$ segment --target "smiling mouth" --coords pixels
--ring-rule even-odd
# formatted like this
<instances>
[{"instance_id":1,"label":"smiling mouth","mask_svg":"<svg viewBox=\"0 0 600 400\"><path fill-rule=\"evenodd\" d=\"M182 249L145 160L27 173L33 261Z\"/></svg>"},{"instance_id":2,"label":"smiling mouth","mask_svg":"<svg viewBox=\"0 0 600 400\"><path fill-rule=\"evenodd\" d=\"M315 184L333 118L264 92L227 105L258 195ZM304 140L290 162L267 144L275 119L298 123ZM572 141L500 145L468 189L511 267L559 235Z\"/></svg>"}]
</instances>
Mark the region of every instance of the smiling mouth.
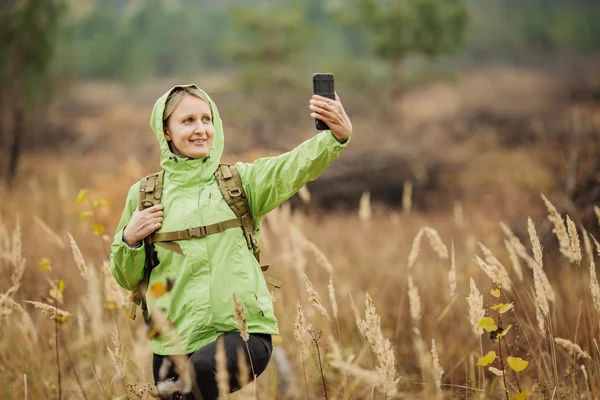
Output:
<instances>
[{"instance_id":1,"label":"smiling mouth","mask_svg":"<svg viewBox=\"0 0 600 400\"><path fill-rule=\"evenodd\" d=\"M191 143L194 144L202 145L206 143L208 141L205 139L198 139L194 140L190 140Z\"/></svg>"}]
</instances>

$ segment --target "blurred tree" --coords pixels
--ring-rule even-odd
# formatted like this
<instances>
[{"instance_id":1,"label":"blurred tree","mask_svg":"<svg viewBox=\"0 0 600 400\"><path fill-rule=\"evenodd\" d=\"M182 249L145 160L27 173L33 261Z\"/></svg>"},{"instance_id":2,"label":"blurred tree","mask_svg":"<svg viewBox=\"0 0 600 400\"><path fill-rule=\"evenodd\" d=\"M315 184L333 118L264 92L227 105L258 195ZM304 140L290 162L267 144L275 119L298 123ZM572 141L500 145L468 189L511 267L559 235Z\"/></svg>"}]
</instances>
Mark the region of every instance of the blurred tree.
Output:
<instances>
[{"instance_id":1,"label":"blurred tree","mask_svg":"<svg viewBox=\"0 0 600 400\"><path fill-rule=\"evenodd\" d=\"M459 50L464 43L468 17L468 7L464 0L344 0L330 1L329 7L334 16L344 23L367 29L371 33L374 53L389 63L391 98L393 104L401 93L404 79L404 62L408 56L421 55L434 59L445 54L451 54Z\"/></svg>"},{"instance_id":2,"label":"blurred tree","mask_svg":"<svg viewBox=\"0 0 600 400\"><path fill-rule=\"evenodd\" d=\"M303 4L297 2L268 0L255 4L244 4L236 3L230 9L233 24L232 33L223 44L224 51L236 65L242 67L242 78L243 88L249 91L254 91L263 87L268 91L274 88L286 88L294 87L298 81L298 72L301 68L301 56L311 32L306 28L306 10Z\"/></svg>"},{"instance_id":3,"label":"blurred tree","mask_svg":"<svg viewBox=\"0 0 600 400\"><path fill-rule=\"evenodd\" d=\"M60 22L66 8L62 0L14 0L4 1L0 7L0 57L3 61L0 65L0 161L0 177L10 188L16 175L20 156L27 139L26 133L42 112L40 105L46 104L55 86L53 62L55 52L59 44Z\"/></svg>"},{"instance_id":4,"label":"blurred tree","mask_svg":"<svg viewBox=\"0 0 600 400\"><path fill-rule=\"evenodd\" d=\"M203 68L220 66L224 61L218 50L218 43L225 20L226 12L222 6L204 4L203 2L159 0L140 0L130 4L117 4L113 1L103 1L95 3L92 12L76 24L76 59L79 75L83 78L103 78L134 83L154 78L158 76L170 76L184 74L196 74Z\"/></svg>"}]
</instances>

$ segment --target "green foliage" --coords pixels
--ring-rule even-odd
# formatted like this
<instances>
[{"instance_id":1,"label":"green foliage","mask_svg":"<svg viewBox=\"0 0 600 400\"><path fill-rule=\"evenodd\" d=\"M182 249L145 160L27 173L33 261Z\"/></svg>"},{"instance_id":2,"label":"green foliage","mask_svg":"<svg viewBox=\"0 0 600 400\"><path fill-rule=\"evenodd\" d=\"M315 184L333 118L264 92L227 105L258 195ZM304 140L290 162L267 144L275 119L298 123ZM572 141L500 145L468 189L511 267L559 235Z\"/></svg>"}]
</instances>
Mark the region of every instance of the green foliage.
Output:
<instances>
[{"instance_id":1,"label":"green foliage","mask_svg":"<svg viewBox=\"0 0 600 400\"><path fill-rule=\"evenodd\" d=\"M34 0L17 0L4 5L0 9L0 57L3 61L0 67L0 86L3 92L12 91L9 96L13 97L17 96L26 100L32 100L41 92L47 89L50 78L51 68L60 32L59 23L66 7L61 0L38 1Z\"/></svg>"},{"instance_id":2,"label":"green foliage","mask_svg":"<svg viewBox=\"0 0 600 400\"><path fill-rule=\"evenodd\" d=\"M204 68L219 66L224 62L218 48L219 30L226 20L226 14L222 8L204 6L198 3L178 4L164 0L143 0L128 9L119 7L113 2L97 2L91 13L76 24L76 38L75 43L77 67L80 76L86 78L108 78L132 82L140 81L154 77L187 74L197 74Z\"/></svg>"},{"instance_id":3,"label":"green foliage","mask_svg":"<svg viewBox=\"0 0 600 400\"><path fill-rule=\"evenodd\" d=\"M480 59L495 59L499 58L513 60L526 56L530 57L559 54L589 54L600 50L600 43L597 39L600 35L600 5L590 1L555 1L533 0L525 2L517 0L506 0L500 3L490 0L480 2L472 1L471 6L473 18L470 31L467 55Z\"/></svg>"},{"instance_id":4,"label":"green foliage","mask_svg":"<svg viewBox=\"0 0 600 400\"><path fill-rule=\"evenodd\" d=\"M349 24L365 28L370 32L373 38L373 49L378 56L388 61L399 60L411 55L424 55L433 59L456 51L464 44L468 15L467 5L461 0L448 0L442 1L428 0L383 1L379 0L354 0L349 6L350 12L342 5L334 11L340 19Z\"/></svg>"},{"instance_id":5,"label":"green foliage","mask_svg":"<svg viewBox=\"0 0 600 400\"><path fill-rule=\"evenodd\" d=\"M223 44L224 53L228 55L235 64L243 66L243 82L246 89L253 90L268 80L269 85L275 85L279 87L294 87L298 79L299 66L298 61L304 50L311 35L309 30L305 27L306 9L299 3L267 2L252 6L243 4L234 4L230 10L232 21L232 33Z\"/></svg>"}]
</instances>

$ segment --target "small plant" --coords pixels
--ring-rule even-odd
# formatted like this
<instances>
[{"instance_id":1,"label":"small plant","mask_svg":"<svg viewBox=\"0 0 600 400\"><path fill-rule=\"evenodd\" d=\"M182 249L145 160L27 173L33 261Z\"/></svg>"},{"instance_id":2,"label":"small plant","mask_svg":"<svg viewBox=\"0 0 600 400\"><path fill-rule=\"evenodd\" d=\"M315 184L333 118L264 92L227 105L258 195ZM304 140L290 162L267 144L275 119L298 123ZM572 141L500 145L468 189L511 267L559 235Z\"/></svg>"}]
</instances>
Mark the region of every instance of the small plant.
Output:
<instances>
[{"instance_id":1,"label":"small plant","mask_svg":"<svg viewBox=\"0 0 600 400\"><path fill-rule=\"evenodd\" d=\"M496 313L496 319L489 316L482 318L478 324L478 328L482 328L490 334L490 339L498 345L498 357L495 351L490 351L479 360L477 365L485 367L488 366L489 371L498 376L502 377L504 385L504 390L507 400L509 400L509 391L506 378L507 372L507 365L513 372L515 383L520 392L510 398L516 400L524 400L533 395L527 390L522 390L517 373L522 371L528 366L529 362L518 357L511 356L508 352L508 347L505 345L507 354L503 354L502 347L502 343L505 337L512 327L512 325L503 326L502 315L513 309L514 303L504 303L500 302L503 293L502 286L499 286L491 291L491 295L499 300L490 309ZM500 369L490 365L496 362L497 359L500 364Z\"/></svg>"}]
</instances>

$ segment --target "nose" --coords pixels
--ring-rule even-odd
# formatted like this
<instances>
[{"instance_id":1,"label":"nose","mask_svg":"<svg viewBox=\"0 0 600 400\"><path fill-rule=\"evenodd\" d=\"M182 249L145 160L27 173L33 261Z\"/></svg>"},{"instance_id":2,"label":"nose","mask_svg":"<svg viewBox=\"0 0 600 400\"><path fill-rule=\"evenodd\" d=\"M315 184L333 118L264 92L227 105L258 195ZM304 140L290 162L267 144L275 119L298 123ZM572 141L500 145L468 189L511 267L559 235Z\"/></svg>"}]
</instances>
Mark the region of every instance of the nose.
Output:
<instances>
[{"instance_id":1,"label":"nose","mask_svg":"<svg viewBox=\"0 0 600 400\"><path fill-rule=\"evenodd\" d=\"M199 122L196 126L193 133L200 134L206 133L206 130L202 122Z\"/></svg>"}]
</instances>

